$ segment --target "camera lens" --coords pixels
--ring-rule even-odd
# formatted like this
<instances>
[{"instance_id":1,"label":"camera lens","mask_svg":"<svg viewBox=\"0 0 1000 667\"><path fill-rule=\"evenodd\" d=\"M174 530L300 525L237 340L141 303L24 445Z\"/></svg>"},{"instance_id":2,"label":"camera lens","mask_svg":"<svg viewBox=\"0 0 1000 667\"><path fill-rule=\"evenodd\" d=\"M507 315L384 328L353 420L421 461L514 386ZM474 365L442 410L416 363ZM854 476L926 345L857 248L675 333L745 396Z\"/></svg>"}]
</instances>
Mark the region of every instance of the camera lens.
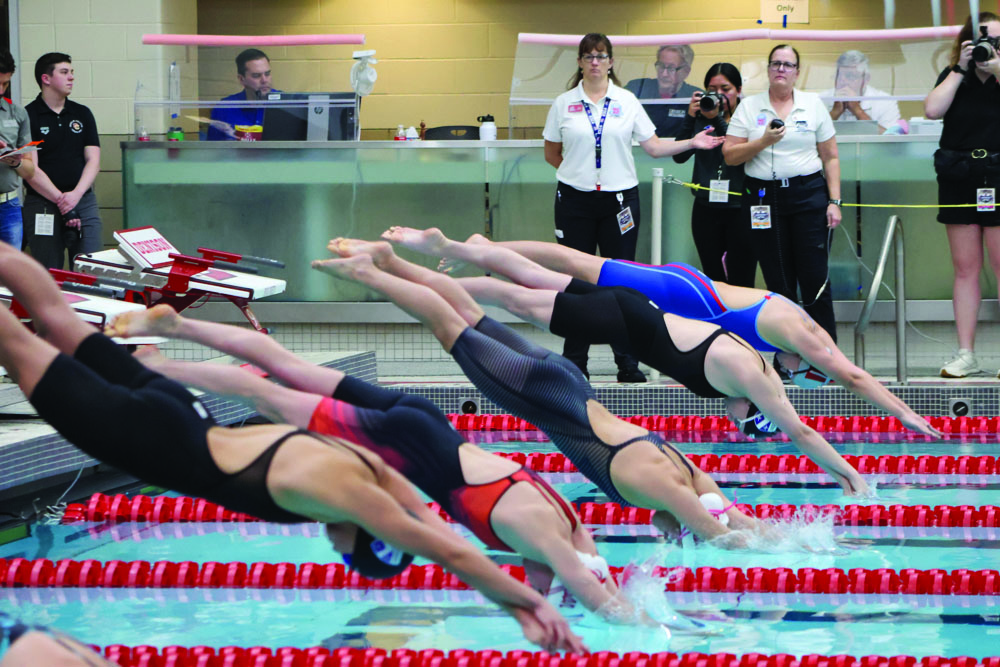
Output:
<instances>
[{"instance_id":1,"label":"camera lens","mask_svg":"<svg viewBox=\"0 0 1000 667\"><path fill-rule=\"evenodd\" d=\"M710 112L716 109L718 105L717 95L710 93L701 97L699 102L700 108L703 112Z\"/></svg>"},{"instance_id":2,"label":"camera lens","mask_svg":"<svg viewBox=\"0 0 1000 667\"><path fill-rule=\"evenodd\" d=\"M974 46L972 53L972 58L977 62L985 62L993 58L994 53L993 48L988 44L982 43Z\"/></svg>"}]
</instances>

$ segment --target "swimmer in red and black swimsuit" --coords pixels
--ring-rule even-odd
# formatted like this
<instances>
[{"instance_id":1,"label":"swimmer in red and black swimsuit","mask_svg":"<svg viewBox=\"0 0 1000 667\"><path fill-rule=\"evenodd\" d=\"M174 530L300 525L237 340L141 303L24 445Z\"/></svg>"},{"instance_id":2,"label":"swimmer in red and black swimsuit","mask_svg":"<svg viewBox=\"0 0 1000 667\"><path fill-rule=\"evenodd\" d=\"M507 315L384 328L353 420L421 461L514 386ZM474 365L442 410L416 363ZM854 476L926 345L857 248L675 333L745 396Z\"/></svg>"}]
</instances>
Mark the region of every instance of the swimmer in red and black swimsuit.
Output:
<instances>
[{"instance_id":1,"label":"swimmer in red and black swimsuit","mask_svg":"<svg viewBox=\"0 0 1000 667\"><path fill-rule=\"evenodd\" d=\"M573 507L536 473L464 441L434 404L422 397L374 386L333 369L312 365L280 346L272 338L247 329L180 317L170 307L159 307L119 317L108 327L108 334L124 336L157 335L193 341L246 360L263 369L285 386L273 384L239 367L173 361L151 352L139 353L140 359L165 376L209 391L250 400L264 415L355 443L374 452L425 493L490 548L517 552L524 556L526 571L537 589L546 590L554 576L589 609L602 612L611 620L626 620L631 613L623 603L608 605L617 591L588 531L581 525Z\"/></svg>"},{"instance_id":2,"label":"swimmer in red and black swimsuit","mask_svg":"<svg viewBox=\"0 0 1000 667\"><path fill-rule=\"evenodd\" d=\"M337 549L352 554L352 563L360 573L383 577L405 564L410 552L439 562L507 610L521 625L526 637L549 650L581 651L586 649L556 610L539 594L509 576L471 544L458 536L422 502L414 488L377 455L340 438L329 438L281 424L228 428L217 426L205 406L181 385L149 369L77 316L48 273L38 262L5 243L0 243L0 281L28 312L39 335L32 334L7 308L0 308L0 362L19 385L41 417L83 452L153 484L201 496L237 511L253 513L276 522L320 521L326 524Z\"/></svg>"}]
</instances>

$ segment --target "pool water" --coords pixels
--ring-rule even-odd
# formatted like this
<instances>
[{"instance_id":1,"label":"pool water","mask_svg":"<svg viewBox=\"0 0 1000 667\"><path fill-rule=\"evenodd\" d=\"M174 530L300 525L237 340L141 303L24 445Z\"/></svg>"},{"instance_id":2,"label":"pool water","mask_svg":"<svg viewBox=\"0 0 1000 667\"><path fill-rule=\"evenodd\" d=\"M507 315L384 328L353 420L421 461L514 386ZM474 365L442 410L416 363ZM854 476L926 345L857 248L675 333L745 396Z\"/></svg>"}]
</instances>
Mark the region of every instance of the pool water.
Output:
<instances>
[{"instance_id":1,"label":"pool water","mask_svg":"<svg viewBox=\"0 0 1000 667\"><path fill-rule=\"evenodd\" d=\"M175 589L17 589L0 589L0 609L34 622L50 624L93 644L245 646L297 646L466 649L531 649L512 620L474 591ZM663 630L609 625L574 604L560 608L592 650L803 654L988 656L1000 654L1000 600L990 596L745 594L662 592L662 582L634 580L661 615L682 612L704 623L709 634L676 632L669 639ZM804 529L801 540L819 551L775 553L734 552L687 541L683 548L663 543L651 526L594 526L598 548L612 566L646 562L667 566L830 568L997 569L1000 529L820 526ZM173 524L85 524L30 525L30 536L0 546L0 557L155 561L338 562L317 525L280 526L269 524L209 523ZM878 504L1000 506L1000 479L888 477L880 479ZM818 476L791 484L745 477L723 483L724 490L748 504L846 504L837 486ZM996 454L996 443L932 443L920 441L838 444L845 454ZM788 443L681 443L681 450L696 453L796 453ZM545 475L574 502L607 502L606 498L579 474ZM493 451L553 451L548 442L484 442ZM490 551L497 562L519 564L519 556ZM566 605L558 593L551 600Z\"/></svg>"}]
</instances>

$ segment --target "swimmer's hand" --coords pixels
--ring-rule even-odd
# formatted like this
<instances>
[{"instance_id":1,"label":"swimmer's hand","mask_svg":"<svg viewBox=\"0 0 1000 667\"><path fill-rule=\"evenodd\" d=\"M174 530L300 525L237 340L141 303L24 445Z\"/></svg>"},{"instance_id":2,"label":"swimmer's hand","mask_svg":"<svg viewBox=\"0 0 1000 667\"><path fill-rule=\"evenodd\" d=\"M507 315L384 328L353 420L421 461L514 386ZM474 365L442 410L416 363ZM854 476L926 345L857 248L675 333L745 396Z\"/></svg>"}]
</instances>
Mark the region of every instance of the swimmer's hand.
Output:
<instances>
[{"instance_id":1,"label":"swimmer's hand","mask_svg":"<svg viewBox=\"0 0 1000 667\"><path fill-rule=\"evenodd\" d=\"M549 652L558 651L572 652L583 655L590 653L582 639L571 631L568 623L551 604L544 600L533 609L502 605L521 626L525 638Z\"/></svg>"},{"instance_id":2,"label":"swimmer's hand","mask_svg":"<svg viewBox=\"0 0 1000 667\"><path fill-rule=\"evenodd\" d=\"M900 419L901 423L907 428L923 435L934 438L943 438L943 434L939 431L931 426L923 417L913 414Z\"/></svg>"}]
</instances>

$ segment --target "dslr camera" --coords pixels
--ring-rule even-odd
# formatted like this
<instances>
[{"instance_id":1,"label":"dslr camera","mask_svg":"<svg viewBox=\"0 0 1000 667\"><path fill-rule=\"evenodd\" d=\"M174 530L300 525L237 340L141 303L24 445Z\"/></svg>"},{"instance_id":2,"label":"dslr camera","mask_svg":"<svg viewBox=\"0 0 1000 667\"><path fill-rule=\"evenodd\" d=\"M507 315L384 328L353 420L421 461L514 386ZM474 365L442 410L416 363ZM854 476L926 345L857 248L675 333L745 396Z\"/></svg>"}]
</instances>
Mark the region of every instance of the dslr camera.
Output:
<instances>
[{"instance_id":1,"label":"dslr camera","mask_svg":"<svg viewBox=\"0 0 1000 667\"><path fill-rule=\"evenodd\" d=\"M728 99L720 93L716 92L708 92L703 94L699 101L699 105L702 112L711 112L717 109L722 110L728 106Z\"/></svg>"},{"instance_id":2,"label":"dslr camera","mask_svg":"<svg viewBox=\"0 0 1000 667\"><path fill-rule=\"evenodd\" d=\"M1000 50L1000 38L996 37L992 37L988 35L988 28L984 25L979 25L980 37L973 42L972 58L977 62L985 62L994 58L998 50Z\"/></svg>"}]
</instances>

